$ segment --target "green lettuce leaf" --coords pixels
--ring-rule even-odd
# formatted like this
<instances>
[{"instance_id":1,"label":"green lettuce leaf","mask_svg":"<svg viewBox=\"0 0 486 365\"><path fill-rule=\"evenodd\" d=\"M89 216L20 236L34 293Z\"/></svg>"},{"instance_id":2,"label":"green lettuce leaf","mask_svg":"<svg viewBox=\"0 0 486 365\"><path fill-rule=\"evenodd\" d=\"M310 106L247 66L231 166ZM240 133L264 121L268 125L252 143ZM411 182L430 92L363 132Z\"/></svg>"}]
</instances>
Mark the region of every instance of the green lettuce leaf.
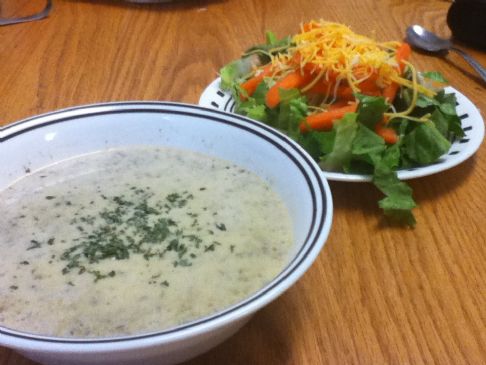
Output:
<instances>
[{"instance_id":1,"label":"green lettuce leaf","mask_svg":"<svg viewBox=\"0 0 486 365\"><path fill-rule=\"evenodd\" d=\"M448 83L448 81L440 72L434 71L430 71L432 72L424 72L420 75L427 79L435 81L441 83Z\"/></svg>"},{"instance_id":2,"label":"green lettuce leaf","mask_svg":"<svg viewBox=\"0 0 486 365\"><path fill-rule=\"evenodd\" d=\"M327 132L320 132L310 131L304 134L299 134L296 139L296 140L315 160L319 161L322 156L329 154L332 150L335 142L336 134L335 130Z\"/></svg>"},{"instance_id":3,"label":"green lettuce leaf","mask_svg":"<svg viewBox=\"0 0 486 365\"><path fill-rule=\"evenodd\" d=\"M399 167L401 158L400 143L395 144L387 147L382 156L380 163L388 168L392 170L396 170Z\"/></svg>"},{"instance_id":4,"label":"green lettuce leaf","mask_svg":"<svg viewBox=\"0 0 486 365\"><path fill-rule=\"evenodd\" d=\"M336 135L335 136L333 148L331 152L321 158L320 165L324 170L333 171L340 170L349 165L352 155L352 150L353 142L358 130L357 115L356 113L347 113L343 118L335 122L333 129Z\"/></svg>"},{"instance_id":5,"label":"green lettuce leaf","mask_svg":"<svg viewBox=\"0 0 486 365\"><path fill-rule=\"evenodd\" d=\"M418 126L405 136L402 142L402 153L405 153L408 158L422 165L433 163L442 155L450 149L451 144L439 131L432 122L426 122L424 123L420 123Z\"/></svg>"},{"instance_id":6,"label":"green lettuce leaf","mask_svg":"<svg viewBox=\"0 0 486 365\"><path fill-rule=\"evenodd\" d=\"M300 122L308 115L308 106L306 97L301 95L300 91L297 89L290 89L288 90L282 89L279 91L281 102L280 102L276 128L282 131L294 139L300 134L299 128Z\"/></svg>"},{"instance_id":7,"label":"green lettuce leaf","mask_svg":"<svg viewBox=\"0 0 486 365\"><path fill-rule=\"evenodd\" d=\"M375 154L380 153L385 150L386 146L384 140L380 137L374 132L367 127L359 123L356 135L352 145L352 153L355 155L360 155Z\"/></svg>"},{"instance_id":8,"label":"green lettuce leaf","mask_svg":"<svg viewBox=\"0 0 486 365\"><path fill-rule=\"evenodd\" d=\"M450 115L450 114L445 116L448 122L450 135L450 139L457 138L462 138L465 134L464 130L462 128L462 122L460 118L456 115Z\"/></svg>"},{"instance_id":9,"label":"green lettuce leaf","mask_svg":"<svg viewBox=\"0 0 486 365\"><path fill-rule=\"evenodd\" d=\"M254 64L254 61L252 61L251 57L245 57L231 62L225 66L220 70L221 84L221 88L225 90L231 90L235 83L242 80L241 79L250 73Z\"/></svg>"},{"instance_id":10,"label":"green lettuce leaf","mask_svg":"<svg viewBox=\"0 0 486 365\"><path fill-rule=\"evenodd\" d=\"M360 94L356 94L356 98L359 100L358 115L357 121L362 124L369 128L373 129L376 123L383 119L383 113L390 107L383 97L377 97L364 95Z\"/></svg>"},{"instance_id":11,"label":"green lettuce leaf","mask_svg":"<svg viewBox=\"0 0 486 365\"><path fill-rule=\"evenodd\" d=\"M267 30L266 35L266 42L263 44L256 45L250 48L245 51L244 56L254 54L258 55L261 64L266 64L271 61L270 56L279 53L283 52L287 49L292 45L291 37L289 36L279 39L277 37L273 32Z\"/></svg>"},{"instance_id":12,"label":"green lettuce leaf","mask_svg":"<svg viewBox=\"0 0 486 365\"><path fill-rule=\"evenodd\" d=\"M431 114L430 119L434 124L437 129L445 138L449 138L449 122L447 118L439 109L435 109L433 113Z\"/></svg>"},{"instance_id":13,"label":"green lettuce leaf","mask_svg":"<svg viewBox=\"0 0 486 365\"><path fill-rule=\"evenodd\" d=\"M454 93L446 93L442 89L436 96L435 98L439 104L439 109L443 114L446 120L448 121L449 129L453 137L464 137L464 132L462 126L461 119L458 117L456 109L457 100Z\"/></svg>"},{"instance_id":14,"label":"green lettuce leaf","mask_svg":"<svg viewBox=\"0 0 486 365\"><path fill-rule=\"evenodd\" d=\"M235 86L236 94L234 97L235 105L235 112L242 115L248 116L248 117L268 124L273 117L269 116L269 111L266 107L264 102L266 94L268 90L266 83L262 82L257 88L254 94L250 97L243 101L239 98L240 93L237 86Z\"/></svg>"},{"instance_id":15,"label":"green lettuce leaf","mask_svg":"<svg viewBox=\"0 0 486 365\"><path fill-rule=\"evenodd\" d=\"M268 118L267 115L265 106L260 104L252 104L252 105L246 108L245 108L241 110L245 110L245 115L252 119L257 120L262 122L266 122Z\"/></svg>"},{"instance_id":16,"label":"green lettuce leaf","mask_svg":"<svg viewBox=\"0 0 486 365\"><path fill-rule=\"evenodd\" d=\"M452 93L445 93L445 90L441 90L435 97L435 98L439 103L439 107L442 112L449 115L456 115L456 103L457 101L455 95Z\"/></svg>"},{"instance_id":17,"label":"green lettuce leaf","mask_svg":"<svg viewBox=\"0 0 486 365\"><path fill-rule=\"evenodd\" d=\"M252 97L255 101L257 104L265 106L265 98L270 86L266 81L264 78L264 82L260 83L252 96Z\"/></svg>"},{"instance_id":18,"label":"green lettuce leaf","mask_svg":"<svg viewBox=\"0 0 486 365\"><path fill-rule=\"evenodd\" d=\"M425 109L434 106L439 106L440 104L440 102L423 94L419 94L417 99L416 106L420 108Z\"/></svg>"},{"instance_id":19,"label":"green lettuce leaf","mask_svg":"<svg viewBox=\"0 0 486 365\"><path fill-rule=\"evenodd\" d=\"M416 222L413 214L411 210L417 206L412 196L412 189L404 182L398 179L396 171L388 165L388 162L382 159L376 162L373 178L373 183L381 192L385 194L385 197L379 201L379 205L383 210L385 215L399 222L410 226L414 226Z\"/></svg>"},{"instance_id":20,"label":"green lettuce leaf","mask_svg":"<svg viewBox=\"0 0 486 365\"><path fill-rule=\"evenodd\" d=\"M384 140L368 128L358 122L358 127L356 135L352 145L352 157L349 166L344 166L344 171L348 173L358 173L367 174L372 173L374 164L375 156L380 156L386 148Z\"/></svg>"}]
</instances>

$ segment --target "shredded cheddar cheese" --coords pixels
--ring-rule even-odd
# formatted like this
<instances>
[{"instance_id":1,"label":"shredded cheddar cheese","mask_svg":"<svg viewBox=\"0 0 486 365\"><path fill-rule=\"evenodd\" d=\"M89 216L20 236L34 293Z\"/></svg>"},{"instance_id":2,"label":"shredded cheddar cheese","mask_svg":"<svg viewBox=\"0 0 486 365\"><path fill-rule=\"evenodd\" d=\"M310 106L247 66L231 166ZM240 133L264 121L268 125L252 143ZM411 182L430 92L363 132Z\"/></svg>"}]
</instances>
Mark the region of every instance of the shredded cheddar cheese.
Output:
<instances>
[{"instance_id":1,"label":"shredded cheddar cheese","mask_svg":"<svg viewBox=\"0 0 486 365\"><path fill-rule=\"evenodd\" d=\"M399 42L394 42L378 43L370 38L353 33L346 25L327 22L314 22L314 21L305 25L306 29L302 25L302 31L293 37L293 40L296 45L294 51L299 53L301 57L301 65L311 63L317 66L334 72L342 76L348 77L354 67L358 65L368 67L368 70L377 69L384 74L393 73L396 68L397 63L393 56L392 51L399 46ZM356 82L355 75L352 75L354 81Z\"/></svg>"},{"instance_id":2,"label":"shredded cheddar cheese","mask_svg":"<svg viewBox=\"0 0 486 365\"><path fill-rule=\"evenodd\" d=\"M276 79L296 70L312 75L312 81L302 88L301 92L312 92L320 83L325 95L324 103L333 103L339 96L339 92L343 92L344 88L348 88L350 93L378 93L382 91L393 83L413 90L413 96L411 104L405 111L398 113L388 113L388 119L406 116L415 108L418 92L431 97L436 94L418 83L416 71L410 63L397 58L397 51L402 44L398 42L379 42L371 38L354 33L347 25L320 20L311 22L301 25L300 32L292 38L292 46L284 53L270 53L272 68L275 70L273 76ZM406 65L412 71L413 81L403 78L403 70Z\"/></svg>"}]
</instances>

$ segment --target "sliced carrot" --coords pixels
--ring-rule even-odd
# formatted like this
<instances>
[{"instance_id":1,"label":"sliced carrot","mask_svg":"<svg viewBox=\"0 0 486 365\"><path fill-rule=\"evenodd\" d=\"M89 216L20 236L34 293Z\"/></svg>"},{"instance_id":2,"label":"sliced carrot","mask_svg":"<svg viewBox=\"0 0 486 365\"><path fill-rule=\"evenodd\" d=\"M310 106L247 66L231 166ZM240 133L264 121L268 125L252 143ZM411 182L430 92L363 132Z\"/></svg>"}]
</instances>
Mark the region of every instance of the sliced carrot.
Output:
<instances>
[{"instance_id":1,"label":"sliced carrot","mask_svg":"<svg viewBox=\"0 0 486 365\"><path fill-rule=\"evenodd\" d=\"M308 74L304 73L297 70L287 75L283 78L275 83L269 90L266 96L266 105L270 108L275 108L280 102L280 89L288 89L299 88L310 82L311 78L313 77Z\"/></svg>"},{"instance_id":2,"label":"sliced carrot","mask_svg":"<svg viewBox=\"0 0 486 365\"><path fill-rule=\"evenodd\" d=\"M371 81L366 80L363 82L358 84L359 92L362 94L370 96L381 96L381 91L379 87L375 83ZM337 95L339 99L348 100L355 100L354 91L350 86L344 85L346 86L340 86L337 90Z\"/></svg>"},{"instance_id":3,"label":"sliced carrot","mask_svg":"<svg viewBox=\"0 0 486 365\"><path fill-rule=\"evenodd\" d=\"M309 89L308 89L306 93L314 94L318 94L325 95L329 92L332 92L332 85L322 81L320 81L315 84Z\"/></svg>"},{"instance_id":4,"label":"sliced carrot","mask_svg":"<svg viewBox=\"0 0 486 365\"><path fill-rule=\"evenodd\" d=\"M307 90L306 94L317 94L326 96L333 97L333 93L335 88L334 83L328 83L324 81L320 81L314 85L308 90ZM352 88L346 84L338 87L336 91L336 96L338 100L353 101L354 97Z\"/></svg>"},{"instance_id":5,"label":"sliced carrot","mask_svg":"<svg viewBox=\"0 0 486 365\"><path fill-rule=\"evenodd\" d=\"M311 130L324 131L328 131L332 129L334 121L342 118L345 114L355 112L357 108L357 104L353 103L339 108L333 108L321 113L313 114L306 117L304 121L300 125L300 131L303 133Z\"/></svg>"},{"instance_id":6,"label":"sliced carrot","mask_svg":"<svg viewBox=\"0 0 486 365\"><path fill-rule=\"evenodd\" d=\"M404 73L403 72L405 68L405 64L402 62L409 59L411 55L412 50L409 44L404 42L397 48L395 55L397 62L398 60L400 73Z\"/></svg>"},{"instance_id":7,"label":"sliced carrot","mask_svg":"<svg viewBox=\"0 0 486 365\"><path fill-rule=\"evenodd\" d=\"M300 67L301 63L301 59L302 59L301 55L299 51L296 51L292 57L290 61L290 63L297 67Z\"/></svg>"},{"instance_id":8,"label":"sliced carrot","mask_svg":"<svg viewBox=\"0 0 486 365\"><path fill-rule=\"evenodd\" d=\"M334 103L329 105L328 110L334 110L339 109L341 108L349 105L349 102L345 100L339 100Z\"/></svg>"},{"instance_id":9,"label":"sliced carrot","mask_svg":"<svg viewBox=\"0 0 486 365\"><path fill-rule=\"evenodd\" d=\"M337 97L342 100L354 100L354 93L353 89L349 86L345 85L338 87L337 92Z\"/></svg>"},{"instance_id":10,"label":"sliced carrot","mask_svg":"<svg viewBox=\"0 0 486 365\"><path fill-rule=\"evenodd\" d=\"M369 77L362 81L357 85L361 92L361 93L366 94L369 92L375 92L379 91L379 88L377 84L378 74L375 70Z\"/></svg>"},{"instance_id":11,"label":"sliced carrot","mask_svg":"<svg viewBox=\"0 0 486 365\"><path fill-rule=\"evenodd\" d=\"M302 66L302 70L306 73L311 74L313 74L315 78L322 70L322 66L311 62L307 62ZM300 64L299 67L301 66Z\"/></svg>"},{"instance_id":12,"label":"sliced carrot","mask_svg":"<svg viewBox=\"0 0 486 365\"><path fill-rule=\"evenodd\" d=\"M387 144L394 144L398 142L398 137L397 133L393 128L387 127L385 123L383 122L378 122L375 126L375 133L379 136L383 138Z\"/></svg>"},{"instance_id":13,"label":"sliced carrot","mask_svg":"<svg viewBox=\"0 0 486 365\"><path fill-rule=\"evenodd\" d=\"M402 59L406 60L410 58L412 51L411 47L408 43L404 42L402 42L398 48L397 47L396 54L398 59Z\"/></svg>"},{"instance_id":14,"label":"sliced carrot","mask_svg":"<svg viewBox=\"0 0 486 365\"><path fill-rule=\"evenodd\" d=\"M365 80L358 84L357 86L362 94L373 96L381 96L381 91L376 82L378 76L376 72L375 72ZM336 74L332 74L328 81L324 80L325 79L321 80L308 90L310 93L328 95L326 94L331 93L334 91ZM336 91L336 95L339 100L343 100L350 101L355 100L354 91L344 79Z\"/></svg>"},{"instance_id":15,"label":"sliced carrot","mask_svg":"<svg viewBox=\"0 0 486 365\"><path fill-rule=\"evenodd\" d=\"M240 87L246 91L246 95L242 94L240 94L240 98L241 100L245 100L249 97L253 95L257 88L260 84L262 82L263 78L263 77L259 75L249 79L241 84Z\"/></svg>"},{"instance_id":16,"label":"sliced carrot","mask_svg":"<svg viewBox=\"0 0 486 365\"><path fill-rule=\"evenodd\" d=\"M411 49L410 45L406 43L403 43L397 48L395 56L398 63L399 73L403 74L406 64L402 61L409 60L411 53ZM392 82L382 90L382 95L389 103L393 103L394 100L398 92L400 86L396 82Z\"/></svg>"},{"instance_id":17,"label":"sliced carrot","mask_svg":"<svg viewBox=\"0 0 486 365\"><path fill-rule=\"evenodd\" d=\"M245 101L248 97L253 95L257 88L266 76L267 76L271 73L272 69L270 65L267 65L267 66L263 68L261 72L257 75L240 84L241 89L242 88L246 91L247 95L240 95L240 99Z\"/></svg>"},{"instance_id":18,"label":"sliced carrot","mask_svg":"<svg viewBox=\"0 0 486 365\"><path fill-rule=\"evenodd\" d=\"M382 95L386 100L387 102L391 104L394 100L396 96L399 89L399 85L395 82L392 82L391 84L385 87L382 91Z\"/></svg>"},{"instance_id":19,"label":"sliced carrot","mask_svg":"<svg viewBox=\"0 0 486 365\"><path fill-rule=\"evenodd\" d=\"M314 29L320 28L320 25L314 22L307 22L309 23L304 23L302 27L304 32L308 32Z\"/></svg>"}]
</instances>

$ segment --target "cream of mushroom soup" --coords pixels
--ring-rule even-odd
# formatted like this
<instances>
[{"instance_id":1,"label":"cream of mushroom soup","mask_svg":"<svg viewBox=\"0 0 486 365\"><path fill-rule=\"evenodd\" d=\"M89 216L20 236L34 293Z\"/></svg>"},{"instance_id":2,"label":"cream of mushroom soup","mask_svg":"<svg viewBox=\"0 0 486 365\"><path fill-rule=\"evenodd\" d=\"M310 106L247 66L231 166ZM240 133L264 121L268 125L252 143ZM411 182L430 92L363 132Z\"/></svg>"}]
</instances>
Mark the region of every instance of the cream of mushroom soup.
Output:
<instances>
[{"instance_id":1,"label":"cream of mushroom soup","mask_svg":"<svg viewBox=\"0 0 486 365\"><path fill-rule=\"evenodd\" d=\"M0 193L0 325L24 332L63 337L110 337L152 332L167 329L223 310L256 292L275 277L288 264L293 242L289 213L278 195L256 174L226 161L178 149L145 146L103 151L60 162L29 174Z\"/></svg>"}]
</instances>

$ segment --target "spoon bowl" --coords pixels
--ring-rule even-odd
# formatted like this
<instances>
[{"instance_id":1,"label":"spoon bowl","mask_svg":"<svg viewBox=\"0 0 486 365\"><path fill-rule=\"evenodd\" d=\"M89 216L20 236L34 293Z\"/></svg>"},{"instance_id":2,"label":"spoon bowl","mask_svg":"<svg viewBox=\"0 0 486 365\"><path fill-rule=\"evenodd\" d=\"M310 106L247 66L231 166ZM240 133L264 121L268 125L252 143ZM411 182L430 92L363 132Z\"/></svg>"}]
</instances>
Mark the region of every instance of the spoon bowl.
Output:
<instances>
[{"instance_id":1,"label":"spoon bowl","mask_svg":"<svg viewBox=\"0 0 486 365\"><path fill-rule=\"evenodd\" d=\"M406 38L409 43L413 46L420 49L430 52L440 52L451 50L452 44L448 39L444 39L431 32L419 25L414 25L408 27L406 31Z\"/></svg>"},{"instance_id":2,"label":"spoon bowl","mask_svg":"<svg viewBox=\"0 0 486 365\"><path fill-rule=\"evenodd\" d=\"M434 33L429 31L420 25L413 25L406 28L406 41L417 49L433 53L446 53L451 50L462 56L469 64L481 77L484 82L486 82L486 69L469 55L462 50L454 46L450 40L441 38Z\"/></svg>"}]
</instances>

